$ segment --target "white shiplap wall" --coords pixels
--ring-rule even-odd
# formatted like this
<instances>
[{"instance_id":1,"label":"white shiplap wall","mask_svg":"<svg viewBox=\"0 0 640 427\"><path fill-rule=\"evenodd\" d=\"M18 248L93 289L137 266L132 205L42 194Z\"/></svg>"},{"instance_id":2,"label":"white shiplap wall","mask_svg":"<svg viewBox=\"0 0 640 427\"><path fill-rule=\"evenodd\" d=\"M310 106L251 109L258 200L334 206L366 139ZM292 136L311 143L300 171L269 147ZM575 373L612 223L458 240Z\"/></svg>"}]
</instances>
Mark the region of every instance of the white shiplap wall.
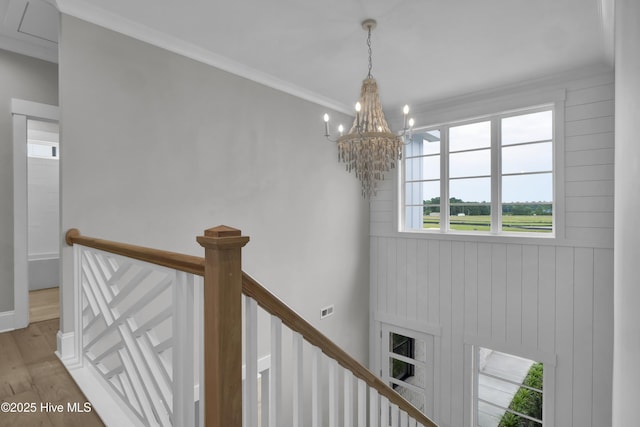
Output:
<instances>
[{"instance_id":1,"label":"white shiplap wall","mask_svg":"<svg viewBox=\"0 0 640 427\"><path fill-rule=\"evenodd\" d=\"M542 239L454 236L397 232L395 178L388 180L371 205L371 360L376 370L380 367L380 321L435 335L434 413L430 414L441 426L462 427L471 425L471 393L470 344L481 344L535 358L555 367L555 384L545 384L553 403L545 407L554 413L547 425L593 427L611 425L613 326L613 74L606 73L577 80L548 81L541 90L565 89L564 111L557 117L564 117L564 148L558 176L562 178L557 194L564 195L557 203L563 216L557 223L564 225L555 239Z\"/></svg>"}]
</instances>

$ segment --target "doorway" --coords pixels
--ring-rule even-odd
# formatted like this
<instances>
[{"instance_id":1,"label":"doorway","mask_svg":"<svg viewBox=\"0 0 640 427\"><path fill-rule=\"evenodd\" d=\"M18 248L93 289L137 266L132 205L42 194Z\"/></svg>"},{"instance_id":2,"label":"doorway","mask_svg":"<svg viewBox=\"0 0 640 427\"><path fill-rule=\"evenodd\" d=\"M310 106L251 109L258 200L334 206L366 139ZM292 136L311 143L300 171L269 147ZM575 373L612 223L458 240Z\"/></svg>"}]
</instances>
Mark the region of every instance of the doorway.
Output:
<instances>
[{"instance_id":1,"label":"doorway","mask_svg":"<svg viewBox=\"0 0 640 427\"><path fill-rule=\"evenodd\" d=\"M60 243L60 183L59 162L60 158L59 141L59 123L32 119L27 119L27 159L28 257L29 313L30 323L58 318L59 314Z\"/></svg>"},{"instance_id":2,"label":"doorway","mask_svg":"<svg viewBox=\"0 0 640 427\"><path fill-rule=\"evenodd\" d=\"M59 281L60 220L59 195L59 168L58 164L60 155L58 135L59 107L22 100L12 99L13 127L14 204L14 329L25 328L29 323L29 294L30 282L40 282L37 286L46 287L46 283L57 285ZM30 177L32 184L39 184L30 189Z\"/></svg>"}]
</instances>

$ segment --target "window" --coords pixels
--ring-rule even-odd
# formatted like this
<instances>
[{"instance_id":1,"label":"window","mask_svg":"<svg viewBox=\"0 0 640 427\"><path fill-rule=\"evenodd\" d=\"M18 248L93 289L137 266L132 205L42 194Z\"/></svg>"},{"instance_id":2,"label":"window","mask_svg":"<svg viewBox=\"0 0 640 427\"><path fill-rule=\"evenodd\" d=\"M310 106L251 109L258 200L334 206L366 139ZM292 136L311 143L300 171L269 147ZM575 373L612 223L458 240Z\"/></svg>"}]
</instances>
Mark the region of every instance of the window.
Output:
<instances>
[{"instance_id":1,"label":"window","mask_svg":"<svg viewBox=\"0 0 640 427\"><path fill-rule=\"evenodd\" d=\"M58 143L52 143L48 142L36 141L29 140L27 146L27 153L28 157L33 157L51 159L59 159L58 148Z\"/></svg>"},{"instance_id":2,"label":"window","mask_svg":"<svg viewBox=\"0 0 640 427\"><path fill-rule=\"evenodd\" d=\"M401 381L407 380L415 375L415 365L405 360L410 359L415 359L415 339L398 334L392 333L390 335L390 347L392 354L403 356L407 359L390 358L390 363L391 377ZM394 383L391 385L394 389L398 387L398 384Z\"/></svg>"},{"instance_id":3,"label":"window","mask_svg":"<svg viewBox=\"0 0 640 427\"><path fill-rule=\"evenodd\" d=\"M543 427L543 363L482 347L476 347L474 370L474 427Z\"/></svg>"},{"instance_id":4,"label":"window","mask_svg":"<svg viewBox=\"0 0 640 427\"><path fill-rule=\"evenodd\" d=\"M403 166L403 180L402 215L404 219L403 231L471 232L497 234L554 235L553 209L553 108L549 107L506 113L469 121L452 123L414 131L410 141L405 147Z\"/></svg>"},{"instance_id":5,"label":"window","mask_svg":"<svg viewBox=\"0 0 640 427\"><path fill-rule=\"evenodd\" d=\"M419 333L411 330L382 323L381 332L381 376L395 391L421 411L429 416L433 416L434 404L433 386L434 382L433 363L433 336Z\"/></svg>"}]
</instances>

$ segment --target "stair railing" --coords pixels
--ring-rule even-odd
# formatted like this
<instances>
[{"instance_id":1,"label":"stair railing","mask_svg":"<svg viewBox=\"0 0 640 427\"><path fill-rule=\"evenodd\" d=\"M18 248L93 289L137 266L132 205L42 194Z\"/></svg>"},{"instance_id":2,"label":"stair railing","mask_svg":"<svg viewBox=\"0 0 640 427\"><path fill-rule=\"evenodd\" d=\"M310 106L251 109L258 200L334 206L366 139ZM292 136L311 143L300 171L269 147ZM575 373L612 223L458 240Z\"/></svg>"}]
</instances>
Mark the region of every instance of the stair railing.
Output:
<instances>
[{"instance_id":1,"label":"stair railing","mask_svg":"<svg viewBox=\"0 0 640 427\"><path fill-rule=\"evenodd\" d=\"M76 330L80 363L86 363L110 384L142 425L161 425L223 427L280 427L291 422L294 427L310 426L437 427L433 422L380 379L315 328L241 269L241 250L250 240L238 230L224 226L207 229L197 240L206 250L203 258L82 236L76 228L66 232L66 242L74 248L77 299L79 303ZM270 368L262 380L262 405L258 405L258 306L270 316ZM283 331L287 328L292 340L291 365L291 414L282 413L283 379ZM201 363L203 373L193 367L198 339L192 321L198 322L198 304L203 304L204 357ZM311 414L305 414L305 379L311 376ZM311 374L305 376L303 356L305 344L311 351ZM197 385L194 375L200 377L201 408L198 412L193 390ZM169 337L155 326L171 318L171 332ZM138 318L134 315L147 306L153 306L156 312ZM205 279L200 302L197 286L200 275ZM243 382L243 324L246 328L244 341L245 377ZM148 294L134 296L137 287L143 287ZM129 299L135 300L123 309L118 305ZM148 366L143 360L148 357L156 361ZM245 318L241 317L244 293ZM162 295L169 305L162 309ZM328 396L328 410L321 402ZM142 264L134 266L130 260L138 260ZM116 360L109 365L107 359Z\"/></svg>"}]
</instances>

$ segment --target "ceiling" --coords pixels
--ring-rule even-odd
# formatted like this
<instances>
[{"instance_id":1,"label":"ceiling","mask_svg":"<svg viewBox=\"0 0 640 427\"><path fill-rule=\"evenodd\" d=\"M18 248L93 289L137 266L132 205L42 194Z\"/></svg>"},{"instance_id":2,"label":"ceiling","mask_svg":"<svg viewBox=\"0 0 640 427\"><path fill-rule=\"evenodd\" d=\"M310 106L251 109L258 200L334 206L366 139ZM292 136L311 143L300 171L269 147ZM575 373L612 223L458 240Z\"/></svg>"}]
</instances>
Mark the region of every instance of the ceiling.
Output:
<instances>
[{"instance_id":1,"label":"ceiling","mask_svg":"<svg viewBox=\"0 0 640 427\"><path fill-rule=\"evenodd\" d=\"M366 33L359 24L366 18L377 19L378 25L372 34L373 74L378 81L385 109L399 108L405 103L420 104L595 66L611 66L613 55L613 0L269 0L212 1L208 0L109 0L0 0L0 47L55 61L58 20L54 2L60 11L131 36L338 110L350 111L359 94L360 81L367 75Z\"/></svg>"}]
</instances>

